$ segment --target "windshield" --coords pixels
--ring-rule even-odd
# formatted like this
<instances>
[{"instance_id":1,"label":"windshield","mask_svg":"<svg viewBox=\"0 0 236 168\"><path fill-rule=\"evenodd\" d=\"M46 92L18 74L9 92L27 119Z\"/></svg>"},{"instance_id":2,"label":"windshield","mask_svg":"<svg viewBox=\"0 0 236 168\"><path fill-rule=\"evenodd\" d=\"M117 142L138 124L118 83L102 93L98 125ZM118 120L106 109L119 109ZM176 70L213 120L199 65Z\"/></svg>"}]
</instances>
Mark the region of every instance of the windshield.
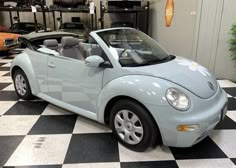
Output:
<instances>
[{"instance_id":1,"label":"windshield","mask_svg":"<svg viewBox=\"0 0 236 168\"><path fill-rule=\"evenodd\" d=\"M84 30L85 28L83 24L77 23L65 23L61 25L60 29L77 29Z\"/></svg>"},{"instance_id":2,"label":"windshield","mask_svg":"<svg viewBox=\"0 0 236 168\"><path fill-rule=\"evenodd\" d=\"M23 24L19 24L19 29L22 30L35 31L35 24L33 23L25 23ZM42 27L39 23L38 25L38 29L42 29Z\"/></svg>"},{"instance_id":3,"label":"windshield","mask_svg":"<svg viewBox=\"0 0 236 168\"><path fill-rule=\"evenodd\" d=\"M170 55L151 38L145 34L138 30L134 29L115 29L113 30L112 30L100 32L98 34L105 42L108 46L115 59L120 62L121 66L125 67L132 66L140 66L156 64L168 61L173 59L174 57Z\"/></svg>"}]
</instances>

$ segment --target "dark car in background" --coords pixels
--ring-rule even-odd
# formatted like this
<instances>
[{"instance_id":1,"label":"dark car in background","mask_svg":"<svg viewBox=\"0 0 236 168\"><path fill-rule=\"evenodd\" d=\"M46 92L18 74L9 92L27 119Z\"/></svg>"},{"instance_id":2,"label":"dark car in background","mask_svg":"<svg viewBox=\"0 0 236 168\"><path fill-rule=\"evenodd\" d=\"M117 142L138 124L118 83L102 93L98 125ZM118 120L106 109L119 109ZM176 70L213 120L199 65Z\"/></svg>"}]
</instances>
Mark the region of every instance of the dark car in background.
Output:
<instances>
[{"instance_id":1,"label":"dark car in background","mask_svg":"<svg viewBox=\"0 0 236 168\"><path fill-rule=\"evenodd\" d=\"M18 22L20 23L16 23L11 26L8 31L9 32L19 34L26 34L36 31L35 23L31 22ZM37 26L37 28L39 31L44 29L44 26L42 24L38 23Z\"/></svg>"},{"instance_id":2,"label":"dark car in background","mask_svg":"<svg viewBox=\"0 0 236 168\"><path fill-rule=\"evenodd\" d=\"M87 0L53 0L53 4L60 7L72 7L70 8L74 7L77 7L81 5L86 5Z\"/></svg>"},{"instance_id":3,"label":"dark car in background","mask_svg":"<svg viewBox=\"0 0 236 168\"><path fill-rule=\"evenodd\" d=\"M64 24L63 22L59 28L60 31L74 33L78 35L81 42L85 42L89 39L88 38L89 31L86 25L80 22L65 22Z\"/></svg>"},{"instance_id":4,"label":"dark car in background","mask_svg":"<svg viewBox=\"0 0 236 168\"><path fill-rule=\"evenodd\" d=\"M114 22L111 24L111 28L120 27L134 27L134 24L130 22Z\"/></svg>"}]
</instances>

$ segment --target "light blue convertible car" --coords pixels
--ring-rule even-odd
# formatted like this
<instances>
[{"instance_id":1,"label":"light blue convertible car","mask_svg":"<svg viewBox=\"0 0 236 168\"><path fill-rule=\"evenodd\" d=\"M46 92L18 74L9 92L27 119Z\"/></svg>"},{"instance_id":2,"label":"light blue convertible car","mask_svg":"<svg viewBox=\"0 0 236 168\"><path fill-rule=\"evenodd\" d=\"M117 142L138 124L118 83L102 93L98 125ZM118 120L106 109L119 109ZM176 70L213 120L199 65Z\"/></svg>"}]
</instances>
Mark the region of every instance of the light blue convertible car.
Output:
<instances>
[{"instance_id":1,"label":"light blue convertible car","mask_svg":"<svg viewBox=\"0 0 236 168\"><path fill-rule=\"evenodd\" d=\"M25 99L30 99L36 96L60 107L107 125L111 127L115 136L122 144L131 149L137 151L143 151L158 144L162 143L168 146L181 147L190 147L205 138L224 117L227 111L227 98L226 94L220 87L213 75L205 68L195 62L183 58L168 54L157 42L145 34L138 30L130 28L115 28L90 32L89 43L80 43L75 34L59 32L43 33L35 33L21 37L21 40L27 45L27 49L13 60L11 68L11 75L13 79L16 91L20 98Z\"/></svg>"}]
</instances>

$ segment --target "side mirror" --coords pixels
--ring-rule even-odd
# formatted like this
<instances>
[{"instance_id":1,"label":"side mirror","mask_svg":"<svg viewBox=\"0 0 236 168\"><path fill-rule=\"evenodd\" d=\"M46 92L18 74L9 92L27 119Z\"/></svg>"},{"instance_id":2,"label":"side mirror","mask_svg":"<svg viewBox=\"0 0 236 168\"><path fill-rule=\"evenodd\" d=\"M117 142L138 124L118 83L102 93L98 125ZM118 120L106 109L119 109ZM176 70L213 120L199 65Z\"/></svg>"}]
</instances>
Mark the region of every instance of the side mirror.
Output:
<instances>
[{"instance_id":1,"label":"side mirror","mask_svg":"<svg viewBox=\"0 0 236 168\"><path fill-rule=\"evenodd\" d=\"M43 47L36 50L42 53L56 56L59 56L59 53L53 50Z\"/></svg>"},{"instance_id":2,"label":"side mirror","mask_svg":"<svg viewBox=\"0 0 236 168\"><path fill-rule=\"evenodd\" d=\"M95 55L94 56L90 56L85 59L85 64L89 67L99 67L101 63L105 62L104 59L99 56Z\"/></svg>"}]
</instances>

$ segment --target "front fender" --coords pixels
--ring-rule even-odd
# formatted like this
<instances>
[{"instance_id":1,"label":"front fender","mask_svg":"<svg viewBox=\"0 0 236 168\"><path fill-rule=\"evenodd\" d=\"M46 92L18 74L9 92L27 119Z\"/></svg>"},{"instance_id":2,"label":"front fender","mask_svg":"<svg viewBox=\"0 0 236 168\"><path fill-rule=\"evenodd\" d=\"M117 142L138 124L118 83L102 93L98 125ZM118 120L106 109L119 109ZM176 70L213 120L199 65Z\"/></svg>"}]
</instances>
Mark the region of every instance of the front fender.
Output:
<instances>
[{"instance_id":1,"label":"front fender","mask_svg":"<svg viewBox=\"0 0 236 168\"><path fill-rule=\"evenodd\" d=\"M163 79L158 78L149 76L139 75L127 75L129 76L125 76L117 78L111 81L106 85L105 86L100 93L98 98L97 107L98 121L102 123L104 123L104 114L105 108L108 102L113 98L119 96L127 96L132 98L138 101L144 105L146 104L161 106L169 106L168 102L166 101L165 94L166 90L170 87L173 86L172 83Z\"/></svg>"},{"instance_id":2,"label":"front fender","mask_svg":"<svg viewBox=\"0 0 236 168\"><path fill-rule=\"evenodd\" d=\"M17 55L12 62L10 72L11 72L11 76L13 76L12 71L14 68L14 67L18 66L19 67L23 70L27 77L31 88L31 91L33 95L37 95L39 93L39 89L36 78L34 70L31 62L29 57L26 53L22 53L18 55Z\"/></svg>"}]
</instances>

